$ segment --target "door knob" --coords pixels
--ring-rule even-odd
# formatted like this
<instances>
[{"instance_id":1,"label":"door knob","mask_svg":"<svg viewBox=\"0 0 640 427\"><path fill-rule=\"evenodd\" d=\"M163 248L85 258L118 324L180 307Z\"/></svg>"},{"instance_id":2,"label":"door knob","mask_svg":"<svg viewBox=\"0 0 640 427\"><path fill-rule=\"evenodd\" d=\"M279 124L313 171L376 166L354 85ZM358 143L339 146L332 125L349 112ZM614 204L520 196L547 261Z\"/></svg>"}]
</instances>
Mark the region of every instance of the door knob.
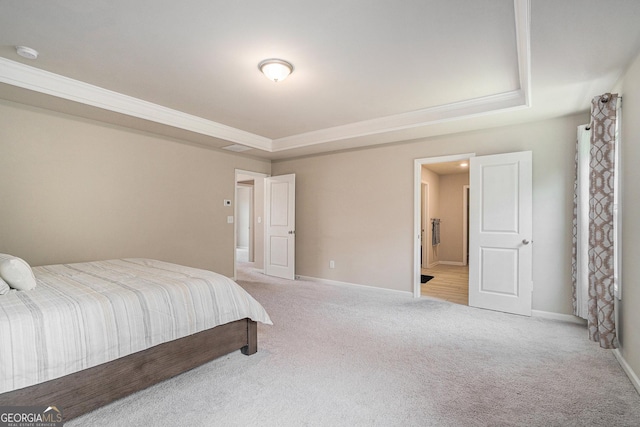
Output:
<instances>
[{"instance_id":1,"label":"door knob","mask_svg":"<svg viewBox=\"0 0 640 427\"><path fill-rule=\"evenodd\" d=\"M528 245L530 242L529 240L525 239L523 239L522 242L524 245Z\"/></svg>"}]
</instances>

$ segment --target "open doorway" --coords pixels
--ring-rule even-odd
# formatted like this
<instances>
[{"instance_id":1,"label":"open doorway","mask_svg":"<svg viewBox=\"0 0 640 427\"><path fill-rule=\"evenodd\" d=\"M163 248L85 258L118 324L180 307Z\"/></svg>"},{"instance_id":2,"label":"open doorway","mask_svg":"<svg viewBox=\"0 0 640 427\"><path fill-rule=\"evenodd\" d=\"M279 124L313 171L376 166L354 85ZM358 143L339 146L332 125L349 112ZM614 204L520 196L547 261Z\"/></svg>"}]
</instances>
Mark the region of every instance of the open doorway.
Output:
<instances>
[{"instance_id":1,"label":"open doorway","mask_svg":"<svg viewBox=\"0 0 640 427\"><path fill-rule=\"evenodd\" d=\"M414 237L414 297L421 297L421 272L420 253L422 243L428 248L429 240L423 242L420 235L421 217L421 195L423 166L438 163L469 160L469 217L468 263L469 267L468 282L468 306L530 316L531 312L533 282L532 277L533 266L532 229L533 220L532 211L532 151L525 151L478 156L471 154L414 160ZM448 265L443 255L444 249L440 247L438 264ZM428 204L434 205L431 193ZM433 214L430 206L429 215Z\"/></svg>"},{"instance_id":2,"label":"open doorway","mask_svg":"<svg viewBox=\"0 0 640 427\"><path fill-rule=\"evenodd\" d=\"M236 230L236 262L254 262L254 244L255 236L253 223L254 215L254 179L237 182L236 187L236 192L237 196L236 200L237 212L235 224Z\"/></svg>"},{"instance_id":3,"label":"open doorway","mask_svg":"<svg viewBox=\"0 0 640 427\"><path fill-rule=\"evenodd\" d=\"M239 268L250 268L262 271L264 267L264 180L267 176L266 174L236 169L235 174L234 247L234 277L237 278Z\"/></svg>"},{"instance_id":4,"label":"open doorway","mask_svg":"<svg viewBox=\"0 0 640 427\"><path fill-rule=\"evenodd\" d=\"M468 253L469 199L469 159L473 154L460 155L416 160L416 185L419 189L419 201L420 251L418 260L419 282L414 289L415 297L426 296L461 304L468 305L469 279Z\"/></svg>"}]
</instances>

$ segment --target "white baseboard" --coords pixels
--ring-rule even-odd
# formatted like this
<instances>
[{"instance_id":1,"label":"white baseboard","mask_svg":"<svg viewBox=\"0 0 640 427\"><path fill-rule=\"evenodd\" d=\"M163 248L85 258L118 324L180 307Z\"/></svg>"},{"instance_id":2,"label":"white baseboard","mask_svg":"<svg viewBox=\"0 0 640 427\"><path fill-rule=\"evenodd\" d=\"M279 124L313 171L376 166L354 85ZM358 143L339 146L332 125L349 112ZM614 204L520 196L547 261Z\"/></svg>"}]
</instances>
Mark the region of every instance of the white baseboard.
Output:
<instances>
[{"instance_id":1,"label":"white baseboard","mask_svg":"<svg viewBox=\"0 0 640 427\"><path fill-rule=\"evenodd\" d=\"M569 315L560 313L549 312L537 310L532 310L532 317L536 317L548 319L553 320L557 320L572 323L583 325L586 325L587 321L586 320L573 315Z\"/></svg>"},{"instance_id":2,"label":"white baseboard","mask_svg":"<svg viewBox=\"0 0 640 427\"><path fill-rule=\"evenodd\" d=\"M427 266L426 268L433 268L439 265L447 265L460 266L464 266L467 265L462 262L452 261L435 261Z\"/></svg>"},{"instance_id":3,"label":"white baseboard","mask_svg":"<svg viewBox=\"0 0 640 427\"><path fill-rule=\"evenodd\" d=\"M413 297L413 292L408 291L404 291L386 288L376 287L368 285L359 284L346 282L338 281L327 279L312 277L308 276L296 275L296 279L298 279L320 283L329 285L340 286L357 287L389 292L407 294Z\"/></svg>"},{"instance_id":4,"label":"white baseboard","mask_svg":"<svg viewBox=\"0 0 640 427\"><path fill-rule=\"evenodd\" d=\"M633 370L628 364L622 355L619 349L613 349L613 353L624 371L639 394L640 394L640 379Z\"/></svg>"}]
</instances>

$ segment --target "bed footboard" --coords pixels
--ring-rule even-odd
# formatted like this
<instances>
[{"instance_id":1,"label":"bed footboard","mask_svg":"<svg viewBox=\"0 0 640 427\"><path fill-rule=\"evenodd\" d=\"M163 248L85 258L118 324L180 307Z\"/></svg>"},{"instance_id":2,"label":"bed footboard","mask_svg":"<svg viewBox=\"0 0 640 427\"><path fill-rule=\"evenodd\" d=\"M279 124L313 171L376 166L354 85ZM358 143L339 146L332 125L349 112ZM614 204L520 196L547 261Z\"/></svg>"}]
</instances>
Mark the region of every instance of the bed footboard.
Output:
<instances>
[{"instance_id":1,"label":"bed footboard","mask_svg":"<svg viewBox=\"0 0 640 427\"><path fill-rule=\"evenodd\" d=\"M226 354L240 349L243 354L250 355L257 352L257 323L249 319L243 319L226 324L179 339L158 345L122 358L56 379L6 393L0 394L0 406L56 406L61 409L65 420L71 419L203 364Z\"/></svg>"}]
</instances>

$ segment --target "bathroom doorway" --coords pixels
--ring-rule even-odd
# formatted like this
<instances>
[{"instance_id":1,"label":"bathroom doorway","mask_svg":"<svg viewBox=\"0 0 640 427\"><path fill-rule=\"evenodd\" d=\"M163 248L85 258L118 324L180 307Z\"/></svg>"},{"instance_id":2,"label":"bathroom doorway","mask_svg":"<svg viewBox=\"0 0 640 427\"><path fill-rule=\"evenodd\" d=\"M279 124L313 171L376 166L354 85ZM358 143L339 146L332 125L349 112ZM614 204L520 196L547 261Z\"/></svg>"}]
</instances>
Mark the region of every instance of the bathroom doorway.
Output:
<instances>
[{"instance_id":1,"label":"bathroom doorway","mask_svg":"<svg viewBox=\"0 0 640 427\"><path fill-rule=\"evenodd\" d=\"M421 185L421 221L421 238L420 295L449 301L460 304L468 305L468 274L469 178L468 157L440 162L423 164L420 171Z\"/></svg>"}]
</instances>

